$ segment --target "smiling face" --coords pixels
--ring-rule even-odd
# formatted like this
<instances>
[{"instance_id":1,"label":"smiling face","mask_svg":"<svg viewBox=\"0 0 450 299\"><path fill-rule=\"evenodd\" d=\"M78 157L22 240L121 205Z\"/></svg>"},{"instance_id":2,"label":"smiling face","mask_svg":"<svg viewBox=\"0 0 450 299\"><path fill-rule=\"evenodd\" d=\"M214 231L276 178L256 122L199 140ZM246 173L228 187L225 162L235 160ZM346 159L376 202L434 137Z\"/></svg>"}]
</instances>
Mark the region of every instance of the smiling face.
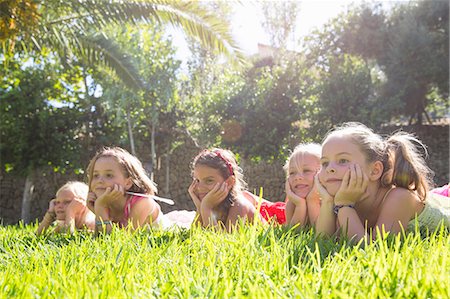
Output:
<instances>
[{"instance_id":1,"label":"smiling face","mask_svg":"<svg viewBox=\"0 0 450 299\"><path fill-rule=\"evenodd\" d=\"M314 177L320 167L319 158L311 154L307 153L299 153L292 157L289 162L288 175L288 181L292 190L298 197L305 198L311 190L313 186L314 182Z\"/></svg>"},{"instance_id":2,"label":"smiling face","mask_svg":"<svg viewBox=\"0 0 450 299\"><path fill-rule=\"evenodd\" d=\"M319 174L319 178L321 183L326 189L330 195L334 196L340 188L344 176L350 165L359 164L363 172L365 172L367 176L369 172L369 166L363 153L357 145L353 143L349 137L337 136L334 136L327 138L322 148L321 168Z\"/></svg>"},{"instance_id":3,"label":"smiling face","mask_svg":"<svg viewBox=\"0 0 450 299\"><path fill-rule=\"evenodd\" d=\"M90 183L90 188L93 193L98 197L102 195L108 187L113 188L115 184L122 186L127 191L132 185L131 179L125 176L123 167L119 164L115 157L108 156L104 156L106 157L101 157L96 160L95 163L92 176Z\"/></svg>"},{"instance_id":4,"label":"smiling face","mask_svg":"<svg viewBox=\"0 0 450 299\"><path fill-rule=\"evenodd\" d=\"M197 183L197 187L195 191L200 201L204 198L209 191L214 188L217 183L222 183L226 180L222 176L219 170L209 167L205 165L195 165L193 172L193 178Z\"/></svg>"},{"instance_id":5,"label":"smiling face","mask_svg":"<svg viewBox=\"0 0 450 299\"><path fill-rule=\"evenodd\" d=\"M75 194L71 191L67 189L63 190L60 190L57 194L56 200L55 198L54 201L54 208L56 215L57 220L65 220L66 214L66 210L70 203L74 200L75 196Z\"/></svg>"}]
</instances>

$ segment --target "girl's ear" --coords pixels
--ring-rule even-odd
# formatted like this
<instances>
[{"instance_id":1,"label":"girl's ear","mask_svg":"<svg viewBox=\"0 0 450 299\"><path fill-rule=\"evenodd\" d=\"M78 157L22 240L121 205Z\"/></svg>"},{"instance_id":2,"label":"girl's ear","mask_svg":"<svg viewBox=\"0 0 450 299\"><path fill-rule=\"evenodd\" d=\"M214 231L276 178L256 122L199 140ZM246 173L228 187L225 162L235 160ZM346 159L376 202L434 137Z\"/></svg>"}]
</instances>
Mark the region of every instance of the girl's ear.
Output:
<instances>
[{"instance_id":1,"label":"girl's ear","mask_svg":"<svg viewBox=\"0 0 450 299\"><path fill-rule=\"evenodd\" d=\"M130 188L133 186L133 182L131 178L132 177L128 177L126 180L125 186L124 186L126 190L132 189Z\"/></svg>"},{"instance_id":2,"label":"girl's ear","mask_svg":"<svg viewBox=\"0 0 450 299\"><path fill-rule=\"evenodd\" d=\"M370 180L375 181L380 179L383 173L384 167L381 161L376 161L372 163L370 171L369 178Z\"/></svg>"},{"instance_id":3,"label":"girl's ear","mask_svg":"<svg viewBox=\"0 0 450 299\"><path fill-rule=\"evenodd\" d=\"M226 180L225 180L229 186L234 186L234 185L236 181L236 179L234 175L229 176Z\"/></svg>"}]
</instances>

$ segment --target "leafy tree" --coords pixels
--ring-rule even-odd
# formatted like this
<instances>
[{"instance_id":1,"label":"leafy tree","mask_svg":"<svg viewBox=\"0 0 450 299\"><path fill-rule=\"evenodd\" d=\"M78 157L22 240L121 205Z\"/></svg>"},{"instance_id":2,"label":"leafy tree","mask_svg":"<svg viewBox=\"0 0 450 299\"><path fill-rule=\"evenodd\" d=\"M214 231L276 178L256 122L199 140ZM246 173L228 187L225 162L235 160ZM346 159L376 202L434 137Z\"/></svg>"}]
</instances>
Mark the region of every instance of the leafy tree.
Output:
<instances>
[{"instance_id":1,"label":"leafy tree","mask_svg":"<svg viewBox=\"0 0 450 299\"><path fill-rule=\"evenodd\" d=\"M263 17L262 25L266 32L269 33L271 46L280 49L285 49L288 43L288 39L292 36L295 30L297 15L300 9L299 7L299 3L295 1L279 1L271 2L267 1L260 4L262 9L264 18Z\"/></svg>"},{"instance_id":2,"label":"leafy tree","mask_svg":"<svg viewBox=\"0 0 450 299\"><path fill-rule=\"evenodd\" d=\"M362 59L351 55L345 54L341 56L330 58L329 70L319 72L319 80L314 84L312 95L313 99L309 103L310 119L312 127L308 134L313 138L319 140L330 129L335 125L347 121L356 121L364 123L372 127L379 126L394 107L388 107L387 103L380 103L380 99L375 96L374 88L377 88L372 78L370 66Z\"/></svg>"},{"instance_id":3,"label":"leafy tree","mask_svg":"<svg viewBox=\"0 0 450 299\"><path fill-rule=\"evenodd\" d=\"M63 171L80 167L79 153L81 149L77 139L80 135L82 124L79 120L82 113L71 99L79 94L78 84L81 78L78 72L74 69L67 73L59 66L48 62L53 59L47 56L47 61L40 61L41 57L34 56L34 63L27 67L14 61L10 66L6 76L2 78L0 89L0 108L1 118L0 123L1 141L0 152L2 172L13 172L27 177L22 208L22 216L25 221L29 221L30 197L34 172L37 168L48 165L53 166L54 171ZM52 103L61 102L66 103L61 107L57 107Z\"/></svg>"},{"instance_id":4,"label":"leafy tree","mask_svg":"<svg viewBox=\"0 0 450 299\"><path fill-rule=\"evenodd\" d=\"M113 77L105 70L95 76L95 80L99 81L103 89L103 95L98 99L106 108L107 114L113 115L117 125L127 126L131 149L136 154L137 148L143 156L149 147L152 152L151 156L152 166L156 160L156 148L158 144L165 150L167 146L166 143L170 144L172 139L171 133L176 124L173 113L174 107L177 103L178 98L176 92L176 73L181 63L174 58L175 52L169 40L165 40L161 26L149 25L137 27L133 26L126 26L119 28L113 25L108 31L109 33L133 59L140 77L146 82L147 88L140 92L135 92L120 84L117 79Z\"/></svg>"},{"instance_id":5,"label":"leafy tree","mask_svg":"<svg viewBox=\"0 0 450 299\"><path fill-rule=\"evenodd\" d=\"M401 103L392 113L408 116L410 124L414 119L417 123L422 124L424 115L430 121L427 111L433 105L442 105L447 102L449 86L448 75L448 64L449 42L448 23L449 5L448 1L419 1L407 4L403 3L399 4L388 14L381 9L379 4L372 7L365 5L354 10L347 16L346 21L339 26L336 45L344 52L359 55L368 61L374 60L386 79L385 79L378 96L388 103Z\"/></svg>"}]
</instances>

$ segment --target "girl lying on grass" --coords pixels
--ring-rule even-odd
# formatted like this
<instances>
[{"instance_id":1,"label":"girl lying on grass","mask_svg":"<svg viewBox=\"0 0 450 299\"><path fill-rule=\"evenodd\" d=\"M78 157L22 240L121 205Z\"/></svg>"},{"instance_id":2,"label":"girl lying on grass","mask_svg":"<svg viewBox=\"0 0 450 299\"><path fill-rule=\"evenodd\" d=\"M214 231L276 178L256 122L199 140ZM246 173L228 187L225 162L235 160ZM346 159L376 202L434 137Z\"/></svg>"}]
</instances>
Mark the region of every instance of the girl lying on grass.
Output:
<instances>
[{"instance_id":1,"label":"girl lying on grass","mask_svg":"<svg viewBox=\"0 0 450 299\"><path fill-rule=\"evenodd\" d=\"M193 181L188 190L191 197L195 205L197 213L197 222L204 227L218 227L230 231L238 224L239 220L252 223L255 216L259 217L253 204L245 198L244 193L246 184L243 178L242 170L237 164L232 152L221 149L214 149L210 150L204 150L195 157L192 163L192 171Z\"/></svg>"},{"instance_id":2,"label":"girl lying on grass","mask_svg":"<svg viewBox=\"0 0 450 299\"><path fill-rule=\"evenodd\" d=\"M170 226L170 222L162 213L160 207L153 198L157 190L155 185L147 175L140 161L124 149L117 147L101 149L91 160L87 170L90 191L88 199L88 207L93 210L96 216L96 231L100 232L104 231L108 233L112 230L112 223L117 224L118 227L129 227L136 229L145 226L162 228L166 228Z\"/></svg>"},{"instance_id":3,"label":"girl lying on grass","mask_svg":"<svg viewBox=\"0 0 450 299\"><path fill-rule=\"evenodd\" d=\"M297 225L302 226L309 224L314 225L319 214L320 206L320 198L314 185L314 178L320 168L320 164L321 146L313 143L301 144L296 147L287 162L284 168L287 174L285 189L287 198L286 201L286 225L291 226Z\"/></svg>"},{"instance_id":4,"label":"girl lying on grass","mask_svg":"<svg viewBox=\"0 0 450 299\"><path fill-rule=\"evenodd\" d=\"M421 227L426 227L433 230L441 223L450 229L450 202L447 198L438 196L427 196L431 180L432 173L417 150L415 144L425 148L421 142L409 134L403 133L396 133L385 140L364 125L356 123L347 123L328 134L322 145L321 169L319 175L318 187L322 201L319 215L316 225L317 231L329 234L335 233L337 227L342 229L345 235L358 241L364 238L375 238L377 229L381 232L399 233L404 229L414 229L416 222Z\"/></svg>"},{"instance_id":5,"label":"girl lying on grass","mask_svg":"<svg viewBox=\"0 0 450 299\"><path fill-rule=\"evenodd\" d=\"M247 191L243 193L256 207L260 206L260 212L264 219L269 222L275 220L275 223L291 226L299 225L300 227L309 223L314 225L315 221L318 216L320 207L320 199L318 194L314 187L314 177L320 168L320 164L321 146L313 143L307 144L299 144L294 150L287 161L284 167L286 174L285 190L286 194L286 198L285 202L272 202L261 198Z\"/></svg>"},{"instance_id":6,"label":"girl lying on grass","mask_svg":"<svg viewBox=\"0 0 450 299\"><path fill-rule=\"evenodd\" d=\"M93 231L95 227L95 216L86 206L86 201L89 189L87 185L81 182L75 181L69 181L56 192L56 198L51 200L49 204L49 208L46 213L43 219L39 225L36 233L39 235L45 232L55 224L53 232L73 232L77 229L85 229Z\"/></svg>"}]
</instances>

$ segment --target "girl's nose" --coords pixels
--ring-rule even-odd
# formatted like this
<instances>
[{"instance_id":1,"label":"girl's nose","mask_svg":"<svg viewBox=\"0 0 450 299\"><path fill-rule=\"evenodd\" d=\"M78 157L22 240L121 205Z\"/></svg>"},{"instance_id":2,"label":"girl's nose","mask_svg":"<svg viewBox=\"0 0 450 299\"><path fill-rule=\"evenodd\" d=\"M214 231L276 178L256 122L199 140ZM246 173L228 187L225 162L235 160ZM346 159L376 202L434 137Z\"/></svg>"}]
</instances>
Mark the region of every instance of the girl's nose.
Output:
<instances>
[{"instance_id":1,"label":"girl's nose","mask_svg":"<svg viewBox=\"0 0 450 299\"><path fill-rule=\"evenodd\" d=\"M329 165L326 170L327 170L328 173L335 173L336 171L334 167L330 165Z\"/></svg>"},{"instance_id":2,"label":"girl's nose","mask_svg":"<svg viewBox=\"0 0 450 299\"><path fill-rule=\"evenodd\" d=\"M303 179L304 177L303 173L299 172L294 175L294 179Z\"/></svg>"}]
</instances>

